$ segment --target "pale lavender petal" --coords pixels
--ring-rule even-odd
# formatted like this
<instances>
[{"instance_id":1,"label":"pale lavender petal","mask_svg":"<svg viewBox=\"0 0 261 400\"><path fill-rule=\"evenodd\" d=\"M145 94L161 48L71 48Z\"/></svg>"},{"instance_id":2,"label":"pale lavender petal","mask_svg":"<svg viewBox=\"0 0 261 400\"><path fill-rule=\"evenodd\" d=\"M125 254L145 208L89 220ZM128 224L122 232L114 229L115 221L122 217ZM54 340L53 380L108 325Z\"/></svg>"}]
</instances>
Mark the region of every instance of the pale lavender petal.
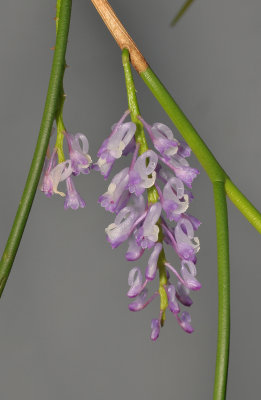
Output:
<instances>
[{"instance_id":1,"label":"pale lavender petal","mask_svg":"<svg viewBox=\"0 0 261 400\"><path fill-rule=\"evenodd\" d=\"M176 296L177 298L180 302L182 304L185 306L189 307L190 306L193 304L193 301L189 295L189 289L185 287L182 283L178 281L177 283L176 292Z\"/></svg>"},{"instance_id":2,"label":"pale lavender petal","mask_svg":"<svg viewBox=\"0 0 261 400\"><path fill-rule=\"evenodd\" d=\"M196 178L199 173L199 170L189 167L185 167L181 168L176 168L175 170L176 176L186 183L187 186L191 188L193 180Z\"/></svg>"},{"instance_id":3,"label":"pale lavender petal","mask_svg":"<svg viewBox=\"0 0 261 400\"><path fill-rule=\"evenodd\" d=\"M176 297L176 291L174 285L168 285L166 288L167 295L168 299L168 306L171 312L175 314L179 313L180 311L180 310Z\"/></svg>"},{"instance_id":4,"label":"pale lavender petal","mask_svg":"<svg viewBox=\"0 0 261 400\"><path fill-rule=\"evenodd\" d=\"M141 270L137 267L135 267L129 271L128 283L130 287L129 292L128 290L127 296L131 298L134 297L136 297L142 290L143 289L142 276Z\"/></svg>"},{"instance_id":5,"label":"pale lavender petal","mask_svg":"<svg viewBox=\"0 0 261 400\"><path fill-rule=\"evenodd\" d=\"M180 142L178 148L178 152L177 154L182 157L186 158L190 156L191 155L191 151L190 147L185 143L187 142L181 141Z\"/></svg>"},{"instance_id":6,"label":"pale lavender petal","mask_svg":"<svg viewBox=\"0 0 261 400\"><path fill-rule=\"evenodd\" d=\"M167 214L170 221L174 220L176 215L183 213L186 211L189 205L189 200L188 196L184 192L184 186L181 180L175 177L171 177L168 181L164 187L163 192L163 203L162 201L163 208Z\"/></svg>"},{"instance_id":7,"label":"pale lavender petal","mask_svg":"<svg viewBox=\"0 0 261 400\"><path fill-rule=\"evenodd\" d=\"M105 230L107 234L107 238L113 248L117 247L129 237L132 232L132 228L136 219L138 218L139 214L135 211L133 207L126 206L117 215L115 219L114 223L110 224Z\"/></svg>"},{"instance_id":8,"label":"pale lavender petal","mask_svg":"<svg viewBox=\"0 0 261 400\"><path fill-rule=\"evenodd\" d=\"M157 266L159 255L162 249L162 245L161 243L157 243L154 248L149 258L148 262L148 266L147 266L145 275L148 280L154 280L156 275L157 270Z\"/></svg>"},{"instance_id":9,"label":"pale lavender petal","mask_svg":"<svg viewBox=\"0 0 261 400\"><path fill-rule=\"evenodd\" d=\"M147 304L147 299L148 291L146 287L136 298L132 303L130 303L128 307L130 311L139 311L143 309Z\"/></svg>"},{"instance_id":10,"label":"pale lavender petal","mask_svg":"<svg viewBox=\"0 0 261 400\"><path fill-rule=\"evenodd\" d=\"M129 143L133 137L135 133L136 129L136 125L132 122L128 122L120 125L114 134L110 137L108 141L107 148L111 155L112 156L116 159L120 158L122 155L122 153L125 148Z\"/></svg>"},{"instance_id":11,"label":"pale lavender petal","mask_svg":"<svg viewBox=\"0 0 261 400\"><path fill-rule=\"evenodd\" d=\"M175 172L176 176L184 182L190 189L193 181L199 173L198 169L192 168L190 167L188 162L183 158L177 155L176 155L172 157L174 158L169 159L163 158L165 157L160 157L161 161L162 161L170 168Z\"/></svg>"},{"instance_id":12,"label":"pale lavender petal","mask_svg":"<svg viewBox=\"0 0 261 400\"><path fill-rule=\"evenodd\" d=\"M64 208L66 209L70 208L74 210L78 209L80 206L80 208L84 208L86 204L85 205L85 201L84 201L76 190L72 180L70 176L66 179L67 193L64 204Z\"/></svg>"},{"instance_id":13,"label":"pale lavender petal","mask_svg":"<svg viewBox=\"0 0 261 400\"><path fill-rule=\"evenodd\" d=\"M108 211L113 212L118 211L126 205L129 198L128 192L126 191L129 178L128 172L129 170L127 167L114 176L108 188L108 191L102 195L99 199L99 203ZM118 206L120 202L121 207Z\"/></svg>"},{"instance_id":14,"label":"pale lavender petal","mask_svg":"<svg viewBox=\"0 0 261 400\"><path fill-rule=\"evenodd\" d=\"M59 183L66 179L72 174L71 162L72 161L68 160L66 162L60 163L53 168L50 172L49 176L52 181L53 189L53 193L59 194L63 197L66 195L62 192L58 191L58 187Z\"/></svg>"},{"instance_id":15,"label":"pale lavender petal","mask_svg":"<svg viewBox=\"0 0 261 400\"><path fill-rule=\"evenodd\" d=\"M201 285L199 281L195 278L196 274L196 268L193 262L192 261L188 261L182 260L181 269L181 274L186 286L187 287L192 290L199 290L201 287Z\"/></svg>"},{"instance_id":16,"label":"pale lavender petal","mask_svg":"<svg viewBox=\"0 0 261 400\"><path fill-rule=\"evenodd\" d=\"M127 156L129 154L134 152L136 147L136 142L134 136L129 143L124 149L122 153L123 156Z\"/></svg>"},{"instance_id":17,"label":"pale lavender petal","mask_svg":"<svg viewBox=\"0 0 261 400\"><path fill-rule=\"evenodd\" d=\"M42 183L41 185L41 189L47 197L51 197L53 194L53 181L50 175L51 170L52 170L57 163L57 151L58 150L54 149L51 156L49 160L48 161L46 157L45 163L44 172Z\"/></svg>"},{"instance_id":18,"label":"pale lavender petal","mask_svg":"<svg viewBox=\"0 0 261 400\"><path fill-rule=\"evenodd\" d=\"M155 243L158 239L159 229L158 225L156 225L159 219L161 212L162 208L160 204L161 203L154 203L150 208L147 214L143 224L141 228L139 228L136 234L136 239L138 244L143 248L151 248Z\"/></svg>"},{"instance_id":19,"label":"pale lavender petal","mask_svg":"<svg viewBox=\"0 0 261 400\"><path fill-rule=\"evenodd\" d=\"M195 258L195 254L199 251L200 247L199 239L196 237L194 237L194 231L192 223L187 219L183 218L178 221L178 222L175 228L175 237L177 244L177 251L179 255L183 258L187 260L191 260L191 261Z\"/></svg>"},{"instance_id":20,"label":"pale lavender petal","mask_svg":"<svg viewBox=\"0 0 261 400\"><path fill-rule=\"evenodd\" d=\"M178 321L180 325L183 329L184 331L188 333L192 333L194 330L191 325L191 317L189 313L185 311L185 312L182 313L180 317L178 317Z\"/></svg>"},{"instance_id":21,"label":"pale lavender petal","mask_svg":"<svg viewBox=\"0 0 261 400\"><path fill-rule=\"evenodd\" d=\"M178 146L179 144L177 140L175 139L171 130L169 127L161 123L154 123L151 130L154 137L154 138L153 142L156 149L163 155L167 157L170 157L176 154L178 150Z\"/></svg>"},{"instance_id":22,"label":"pale lavender petal","mask_svg":"<svg viewBox=\"0 0 261 400\"><path fill-rule=\"evenodd\" d=\"M160 330L160 323L159 319L152 319L151 324L151 335L150 337L152 341L156 341L159 336Z\"/></svg>"},{"instance_id":23,"label":"pale lavender petal","mask_svg":"<svg viewBox=\"0 0 261 400\"><path fill-rule=\"evenodd\" d=\"M87 138L83 133L78 133L74 136L66 132L65 131L65 136L67 140L71 162L72 167L74 176L80 174L78 173L88 174L90 171L92 161L90 156L88 153L89 147L89 143Z\"/></svg>"},{"instance_id":24,"label":"pale lavender petal","mask_svg":"<svg viewBox=\"0 0 261 400\"><path fill-rule=\"evenodd\" d=\"M139 246L138 245L134 236L133 234L129 239L129 244L128 249L125 256L128 261L135 261L139 259L142 255L144 253L144 249L143 249Z\"/></svg>"},{"instance_id":25,"label":"pale lavender petal","mask_svg":"<svg viewBox=\"0 0 261 400\"><path fill-rule=\"evenodd\" d=\"M143 180L138 171L132 169L129 174L129 178L128 187L130 193L135 193L136 196L140 196L145 190L145 188L142 184Z\"/></svg>"},{"instance_id":26,"label":"pale lavender petal","mask_svg":"<svg viewBox=\"0 0 261 400\"><path fill-rule=\"evenodd\" d=\"M137 195L142 194L145 188L149 188L154 185L156 178L156 174L155 169L157 165L158 160L158 156L152 150L148 150L140 156L136 160L133 170L130 174L131 177L129 185L129 190Z\"/></svg>"},{"instance_id":27,"label":"pale lavender petal","mask_svg":"<svg viewBox=\"0 0 261 400\"><path fill-rule=\"evenodd\" d=\"M186 218L189 219L189 220L191 223L194 229L194 230L198 230L199 226L201 225L201 221L196 218L197 217L191 216L193 215L186 214Z\"/></svg>"}]
</instances>

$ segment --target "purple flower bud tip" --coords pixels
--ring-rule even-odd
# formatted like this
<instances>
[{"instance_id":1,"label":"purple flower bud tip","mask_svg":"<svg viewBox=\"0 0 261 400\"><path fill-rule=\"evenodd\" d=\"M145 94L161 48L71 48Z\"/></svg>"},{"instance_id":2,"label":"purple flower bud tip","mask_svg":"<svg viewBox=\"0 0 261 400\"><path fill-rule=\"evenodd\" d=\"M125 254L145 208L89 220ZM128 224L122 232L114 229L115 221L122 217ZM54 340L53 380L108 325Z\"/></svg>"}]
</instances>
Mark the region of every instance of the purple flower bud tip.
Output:
<instances>
[{"instance_id":1,"label":"purple flower bud tip","mask_svg":"<svg viewBox=\"0 0 261 400\"><path fill-rule=\"evenodd\" d=\"M142 278L142 274L139 268L138 267L134 267L129 273L128 283L130 287L129 292L128 290L127 296L130 298L136 297L139 293L140 294L143 289Z\"/></svg>"},{"instance_id":2,"label":"purple flower bud tip","mask_svg":"<svg viewBox=\"0 0 261 400\"><path fill-rule=\"evenodd\" d=\"M180 317L179 319L179 323L181 327L182 327L185 332L189 333L193 333L194 331L193 327L191 325L191 317L189 313L187 312L183 312Z\"/></svg>"},{"instance_id":3,"label":"purple flower bud tip","mask_svg":"<svg viewBox=\"0 0 261 400\"><path fill-rule=\"evenodd\" d=\"M147 304L147 296L148 292L146 288L136 297L136 300L129 304L128 309L129 307L129 310L134 312L142 310Z\"/></svg>"},{"instance_id":4,"label":"purple flower bud tip","mask_svg":"<svg viewBox=\"0 0 261 400\"><path fill-rule=\"evenodd\" d=\"M150 337L152 341L156 341L159 336L160 330L160 323L159 319L152 319L151 324L151 335Z\"/></svg>"},{"instance_id":5,"label":"purple flower bud tip","mask_svg":"<svg viewBox=\"0 0 261 400\"><path fill-rule=\"evenodd\" d=\"M185 306L190 307L193 303L193 302L189 295L189 289L183 286L181 282L178 282L177 285L176 292L176 296L180 303L184 305Z\"/></svg>"}]
</instances>

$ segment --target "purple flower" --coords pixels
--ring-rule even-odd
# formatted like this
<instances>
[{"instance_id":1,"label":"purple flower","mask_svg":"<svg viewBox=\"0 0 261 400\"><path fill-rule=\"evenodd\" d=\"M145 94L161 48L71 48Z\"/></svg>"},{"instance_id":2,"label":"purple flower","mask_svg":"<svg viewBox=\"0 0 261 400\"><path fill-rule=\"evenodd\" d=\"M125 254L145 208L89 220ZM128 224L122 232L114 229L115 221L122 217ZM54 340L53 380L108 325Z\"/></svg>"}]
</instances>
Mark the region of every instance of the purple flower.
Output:
<instances>
[{"instance_id":1,"label":"purple flower","mask_svg":"<svg viewBox=\"0 0 261 400\"><path fill-rule=\"evenodd\" d=\"M92 161L91 157L88 153L89 149L89 143L87 138L83 133L78 133L74 136L66 132L65 131L65 136L67 140L72 169L75 176L81 173L86 174L90 173L90 168Z\"/></svg>"},{"instance_id":2,"label":"purple flower","mask_svg":"<svg viewBox=\"0 0 261 400\"><path fill-rule=\"evenodd\" d=\"M158 161L158 157L155 152L149 150L139 156L130 172L129 182L128 185L130 193L134 193L138 196L142 194L144 190L153 186L155 182L156 178L156 174L155 170Z\"/></svg>"},{"instance_id":3,"label":"purple flower","mask_svg":"<svg viewBox=\"0 0 261 400\"><path fill-rule=\"evenodd\" d=\"M179 324L185 332L190 333L192 333L194 330L191 325L191 317L189 313L187 312L182 312L181 316L176 315L177 320Z\"/></svg>"},{"instance_id":4,"label":"purple flower","mask_svg":"<svg viewBox=\"0 0 261 400\"><path fill-rule=\"evenodd\" d=\"M128 249L125 255L125 256L128 261L135 261L139 259L142 255L144 253L144 249L141 248L137 243L134 235L132 234L129 239L129 244Z\"/></svg>"},{"instance_id":5,"label":"purple flower","mask_svg":"<svg viewBox=\"0 0 261 400\"><path fill-rule=\"evenodd\" d=\"M107 234L107 238L113 248L117 247L126 240L128 239L132 232L135 227L134 225L136 221L140 219L140 218L144 219L146 214L143 216L144 206L144 201L142 197L132 206L127 206L122 209L117 215L115 219L114 223L110 224L105 230L106 234Z\"/></svg>"},{"instance_id":6,"label":"purple flower","mask_svg":"<svg viewBox=\"0 0 261 400\"><path fill-rule=\"evenodd\" d=\"M177 140L175 139L173 134L170 128L167 126L161 123L154 123L152 127L144 121L141 117L139 117L149 134L155 148L164 156L168 158L176 154L178 150L178 146L179 144Z\"/></svg>"},{"instance_id":7,"label":"purple flower","mask_svg":"<svg viewBox=\"0 0 261 400\"><path fill-rule=\"evenodd\" d=\"M53 194L53 181L51 177L50 178L50 173L51 171L57 163L57 153L56 149L54 149L51 156L49 161L48 162L46 157L45 165L46 167L44 171L44 175L41 187L41 189L47 197L51 197Z\"/></svg>"},{"instance_id":8,"label":"purple flower","mask_svg":"<svg viewBox=\"0 0 261 400\"><path fill-rule=\"evenodd\" d=\"M124 119L125 119L129 112L126 112L123 116L118 123L114 126L112 131L109 137L103 143L101 147L98 152L98 158L97 165L102 175L107 179L113 165L114 161L122 156L124 150L128 145L131 141L135 133L136 129L136 125L132 122L122 123Z\"/></svg>"},{"instance_id":9,"label":"purple flower","mask_svg":"<svg viewBox=\"0 0 261 400\"><path fill-rule=\"evenodd\" d=\"M192 261L188 261L182 260L181 267L181 275L185 284L186 287L191 290L198 290L201 288L201 284L200 283L195 277L197 272L196 269L195 265Z\"/></svg>"},{"instance_id":10,"label":"purple flower","mask_svg":"<svg viewBox=\"0 0 261 400\"><path fill-rule=\"evenodd\" d=\"M191 155L191 151L190 147L185 143L187 142L181 141L180 142L178 147L178 151L177 154L182 157L185 158L189 157Z\"/></svg>"},{"instance_id":11,"label":"purple flower","mask_svg":"<svg viewBox=\"0 0 261 400\"><path fill-rule=\"evenodd\" d=\"M193 303L193 302L189 295L189 289L182 284L182 283L178 281L177 283L176 292L176 296L180 303L184 305L185 306L190 307Z\"/></svg>"},{"instance_id":12,"label":"purple flower","mask_svg":"<svg viewBox=\"0 0 261 400\"><path fill-rule=\"evenodd\" d=\"M136 127L131 123L123 123L128 113L125 113L119 122L112 127L112 133L103 143L98 153L99 158L96 165L106 180L115 160L123 155L133 154L130 166L125 168L115 175L110 184L107 191L99 199L100 205L107 210L116 214L115 221L106 228L107 239L114 249L128 239L128 247L125 256L127 260L132 261L138 260L147 249L152 249L145 272L145 279L140 268L136 266L130 270L128 280L129 288L127 296L134 299L129 305L129 311L139 311L145 308L155 297L160 296L160 317L151 321L151 338L154 342L158 337L165 318L165 313L167 309L173 314L182 328L189 333L193 332L190 315L180 310L180 306L190 306L193 302L189 295L190 290L198 290L202 287L196 276L196 254L199 250L199 240L194 235L194 230L198 229L200 221L186 213L190 202L194 198L191 190L185 189L184 183L190 188L193 181L199 171L191 167L186 159L190 156L191 150L184 142L179 142L175 139L171 130L164 124L156 123L151 126L140 118L148 132L156 150L160 153L160 157L153 150L148 150L139 156L140 144L135 141L134 135ZM163 242L172 246L179 258L181 263L180 272L166 261L163 246ZM150 281L154 280L159 270L159 289L148 298L148 288ZM153 188L153 197L149 196L145 203L143 194L148 188ZM162 214L163 209L166 213L169 221L173 221L172 226L166 222ZM173 272L176 284L171 283L169 270ZM165 165L159 163L159 158ZM158 197L154 195L158 191Z\"/></svg>"},{"instance_id":13,"label":"purple flower","mask_svg":"<svg viewBox=\"0 0 261 400\"><path fill-rule=\"evenodd\" d=\"M156 341L159 336L160 330L160 323L159 319L152 319L151 324L151 336L150 336L152 341Z\"/></svg>"},{"instance_id":14,"label":"purple flower","mask_svg":"<svg viewBox=\"0 0 261 400\"><path fill-rule=\"evenodd\" d=\"M177 251L181 258L192 261L195 260L195 254L199 251L200 247L199 239L196 237L194 237L194 231L192 223L187 219L181 218L178 222L175 228L175 233L176 245Z\"/></svg>"},{"instance_id":15,"label":"purple flower","mask_svg":"<svg viewBox=\"0 0 261 400\"><path fill-rule=\"evenodd\" d=\"M168 307L173 314L178 314L180 311L180 309L177 301L176 294L175 286L171 284L168 284L166 287L166 291L168 299Z\"/></svg>"},{"instance_id":16,"label":"purple flower","mask_svg":"<svg viewBox=\"0 0 261 400\"><path fill-rule=\"evenodd\" d=\"M160 293L156 292L149 298L147 298L148 294L148 292L147 288L144 288L141 292L135 299L132 303L130 303L128 307L130 311L135 311L133 312L139 311L143 309L156 298L159 294Z\"/></svg>"},{"instance_id":17,"label":"purple flower","mask_svg":"<svg viewBox=\"0 0 261 400\"><path fill-rule=\"evenodd\" d=\"M129 310L132 311L139 311L146 307L147 303L147 299L148 291L146 287L136 298L133 302L129 304Z\"/></svg>"},{"instance_id":18,"label":"purple flower","mask_svg":"<svg viewBox=\"0 0 261 400\"><path fill-rule=\"evenodd\" d=\"M154 280L156 275L158 262L159 255L162 249L162 245L161 243L157 243L154 248L152 252L148 261L148 266L147 266L145 275L148 280Z\"/></svg>"},{"instance_id":19,"label":"purple flower","mask_svg":"<svg viewBox=\"0 0 261 400\"><path fill-rule=\"evenodd\" d=\"M177 216L185 212L189 205L189 200L188 195L184 194L184 186L181 180L175 177L171 177L168 181L164 187L163 192L163 197L162 206L166 213L169 220L171 221L175 220Z\"/></svg>"},{"instance_id":20,"label":"purple flower","mask_svg":"<svg viewBox=\"0 0 261 400\"><path fill-rule=\"evenodd\" d=\"M142 279L142 275L141 271L138 267L134 267L134 268L130 270L128 279L128 283L130 287L129 292L128 290L127 296L131 298L135 297L142 292L142 291L145 287L147 283L147 279L143 284Z\"/></svg>"},{"instance_id":21,"label":"purple flower","mask_svg":"<svg viewBox=\"0 0 261 400\"><path fill-rule=\"evenodd\" d=\"M161 161L166 164L169 168L173 170L178 178L182 180L187 186L191 188L193 180L194 180L199 173L198 169L192 168L190 167L188 162L182 157L178 155L176 155L169 159L169 160L163 157L160 157Z\"/></svg>"},{"instance_id":22,"label":"purple flower","mask_svg":"<svg viewBox=\"0 0 261 400\"><path fill-rule=\"evenodd\" d=\"M80 206L80 208L84 208L86 204L85 203L85 202L80 196L76 190L73 182L71 177L66 178L67 193L64 204L64 208L66 209L70 208L74 210L78 209Z\"/></svg>"},{"instance_id":23,"label":"purple flower","mask_svg":"<svg viewBox=\"0 0 261 400\"><path fill-rule=\"evenodd\" d=\"M155 203L150 206L150 207L142 226L139 228L135 234L136 240L137 242L143 249L150 248L158 241L159 228L157 224L158 221L160 217L162 208L160 204L161 203Z\"/></svg>"},{"instance_id":24,"label":"purple flower","mask_svg":"<svg viewBox=\"0 0 261 400\"><path fill-rule=\"evenodd\" d=\"M119 212L122 208L126 206L129 199L130 195L127 189L129 178L129 168L125 168L117 174L115 176L112 180L108 188L107 192L102 195L99 199L99 203L108 211L113 212Z\"/></svg>"},{"instance_id":25,"label":"purple flower","mask_svg":"<svg viewBox=\"0 0 261 400\"><path fill-rule=\"evenodd\" d=\"M54 150L46 169L43 180L42 184L41 189L47 197L51 197L54 193L58 194L63 197L65 196L65 193L58 191L58 187L59 183L63 181L69 177L72 173L71 163L70 159L53 167L55 163L56 154L56 150Z\"/></svg>"}]
</instances>

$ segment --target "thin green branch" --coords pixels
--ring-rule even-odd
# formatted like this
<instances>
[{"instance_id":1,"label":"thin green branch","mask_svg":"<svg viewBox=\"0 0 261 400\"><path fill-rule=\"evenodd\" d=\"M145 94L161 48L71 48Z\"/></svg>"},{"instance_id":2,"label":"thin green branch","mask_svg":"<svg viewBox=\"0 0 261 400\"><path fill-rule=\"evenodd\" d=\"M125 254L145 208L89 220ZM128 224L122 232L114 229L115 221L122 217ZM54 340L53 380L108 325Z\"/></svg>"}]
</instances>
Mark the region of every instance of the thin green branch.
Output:
<instances>
[{"instance_id":1,"label":"thin green branch","mask_svg":"<svg viewBox=\"0 0 261 400\"><path fill-rule=\"evenodd\" d=\"M130 61L129 52L127 49L123 49L122 54L122 60L124 71L127 94L128 102L129 109L131 113L131 120L135 123L137 128L135 133L135 137L136 143L140 143L139 152L141 155L148 150L148 147L146 139L142 122L137 118L140 114L136 93L136 90L133 78ZM163 326L165 318L165 312L168 305L168 301L165 288L164 287L167 283L167 274L165 265L166 259L163 247L158 258L159 281L160 307L162 314L161 325ZM159 195L157 190L154 185L147 190L149 203L155 203L159 200ZM163 243L163 236L160 223L159 226L160 230L159 237L159 242Z\"/></svg>"},{"instance_id":2,"label":"thin green branch","mask_svg":"<svg viewBox=\"0 0 261 400\"><path fill-rule=\"evenodd\" d=\"M195 129L179 107L175 101L150 67L149 67L143 72L140 75L154 96L156 98L189 145L203 167L206 171L209 177L212 182L219 181L225 181L226 173L217 161L207 146L198 134Z\"/></svg>"},{"instance_id":3,"label":"thin green branch","mask_svg":"<svg viewBox=\"0 0 261 400\"><path fill-rule=\"evenodd\" d=\"M151 68L147 68L145 71L140 73L140 75L152 93L161 105L179 131L191 148L208 175L212 183L217 182L224 182L227 195L230 199L254 227L261 233L261 214L254 206L240 191L233 183L227 175L214 156L180 108L156 75Z\"/></svg>"},{"instance_id":4,"label":"thin green branch","mask_svg":"<svg viewBox=\"0 0 261 400\"><path fill-rule=\"evenodd\" d=\"M187 0L183 5L179 11L175 16L172 21L170 25L172 26L172 27L176 25L176 24L181 18L185 13L194 1L195 0Z\"/></svg>"},{"instance_id":5,"label":"thin green branch","mask_svg":"<svg viewBox=\"0 0 261 400\"><path fill-rule=\"evenodd\" d=\"M67 43L70 22L71 8L71 0L63 0L60 2L59 17L59 26L56 39L55 49L46 101L38 138L33 158L24 190L4 252L0 264L0 296L1 296L13 264L23 233L30 211L38 185L48 145L51 131L57 110L57 106L61 92L63 76L65 64L65 58Z\"/></svg>"},{"instance_id":6,"label":"thin green branch","mask_svg":"<svg viewBox=\"0 0 261 400\"><path fill-rule=\"evenodd\" d=\"M261 214L241 192L229 178L227 178L225 182L225 187L226 193L229 198L246 218L259 233L261 233Z\"/></svg>"},{"instance_id":7,"label":"thin green branch","mask_svg":"<svg viewBox=\"0 0 261 400\"><path fill-rule=\"evenodd\" d=\"M226 391L229 355L230 327L230 282L229 259L229 245L228 222L226 196L225 190L223 182L214 182L213 186L216 216L217 248L218 272L218 333L217 342L216 365L214 391L213 400L224 400L226 397Z\"/></svg>"},{"instance_id":8,"label":"thin green branch","mask_svg":"<svg viewBox=\"0 0 261 400\"><path fill-rule=\"evenodd\" d=\"M135 136L136 142L140 144L139 150L139 154L142 154L148 150L148 146L147 144L143 126L142 122L138 118L140 112L137 100L136 90L133 79L130 62L129 53L128 49L123 49L122 54L122 60L125 78L127 94L128 102L129 109L131 113L131 117L132 121L136 124L136 129ZM148 189L148 201L151 203L158 201L158 193L154 185L153 187Z\"/></svg>"}]
</instances>

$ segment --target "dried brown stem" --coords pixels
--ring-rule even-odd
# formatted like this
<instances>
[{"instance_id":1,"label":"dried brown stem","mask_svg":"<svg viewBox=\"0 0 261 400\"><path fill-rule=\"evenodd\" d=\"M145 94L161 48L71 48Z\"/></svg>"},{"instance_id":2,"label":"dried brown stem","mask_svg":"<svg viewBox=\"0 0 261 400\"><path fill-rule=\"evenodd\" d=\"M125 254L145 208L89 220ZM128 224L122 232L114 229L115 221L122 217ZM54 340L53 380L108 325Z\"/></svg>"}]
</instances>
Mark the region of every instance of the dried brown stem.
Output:
<instances>
[{"instance_id":1,"label":"dried brown stem","mask_svg":"<svg viewBox=\"0 0 261 400\"><path fill-rule=\"evenodd\" d=\"M111 7L107 0L91 0L96 9L119 46L122 50L125 48L129 50L131 63L138 73L144 72L148 67L148 65L145 59L128 33L124 27Z\"/></svg>"}]
</instances>

